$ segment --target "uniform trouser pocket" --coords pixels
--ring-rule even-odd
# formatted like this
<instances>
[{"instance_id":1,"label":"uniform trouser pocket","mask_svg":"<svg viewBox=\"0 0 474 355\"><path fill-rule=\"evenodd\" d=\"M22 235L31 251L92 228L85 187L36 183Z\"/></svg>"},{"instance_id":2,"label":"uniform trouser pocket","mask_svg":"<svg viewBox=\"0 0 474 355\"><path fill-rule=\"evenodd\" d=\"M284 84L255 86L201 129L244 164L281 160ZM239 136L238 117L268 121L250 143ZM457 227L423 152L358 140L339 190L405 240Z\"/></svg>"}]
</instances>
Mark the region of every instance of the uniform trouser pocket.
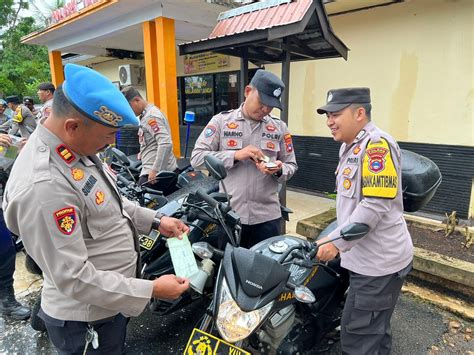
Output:
<instances>
[{"instance_id":1,"label":"uniform trouser pocket","mask_svg":"<svg viewBox=\"0 0 474 355\"><path fill-rule=\"evenodd\" d=\"M354 306L346 326L346 330L348 333L364 335L365 334L384 334L386 331L387 317L390 317L393 302L392 299L392 294L381 295L377 296L371 296L356 294L354 300Z\"/></svg>"}]
</instances>

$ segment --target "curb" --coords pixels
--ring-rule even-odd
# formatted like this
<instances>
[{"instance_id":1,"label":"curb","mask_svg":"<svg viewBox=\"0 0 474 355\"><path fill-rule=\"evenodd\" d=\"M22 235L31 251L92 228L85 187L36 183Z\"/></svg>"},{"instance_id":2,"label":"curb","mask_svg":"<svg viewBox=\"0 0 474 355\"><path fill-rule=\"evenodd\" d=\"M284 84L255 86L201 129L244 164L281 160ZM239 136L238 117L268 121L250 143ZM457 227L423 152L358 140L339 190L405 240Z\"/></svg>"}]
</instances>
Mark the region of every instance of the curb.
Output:
<instances>
[{"instance_id":1,"label":"curb","mask_svg":"<svg viewBox=\"0 0 474 355\"><path fill-rule=\"evenodd\" d=\"M469 262L439 254L422 248L414 247L413 271L410 274L415 277L439 286L444 289L448 288L461 293L470 299L474 299L474 263ZM334 207L326 212L298 221L297 226L297 232L307 238L314 239L322 232L327 225L336 219L336 213ZM444 298L437 295L437 297L428 296L430 292L420 292L418 287L411 287L405 291L422 298L441 307L471 320L474 320L474 306L466 302L462 302L462 306L458 306L460 302L437 302ZM409 215L405 215L408 222L421 226L437 230L444 230L444 224L441 222L422 217ZM456 230L462 233L474 233L474 227L456 227Z\"/></svg>"}]
</instances>

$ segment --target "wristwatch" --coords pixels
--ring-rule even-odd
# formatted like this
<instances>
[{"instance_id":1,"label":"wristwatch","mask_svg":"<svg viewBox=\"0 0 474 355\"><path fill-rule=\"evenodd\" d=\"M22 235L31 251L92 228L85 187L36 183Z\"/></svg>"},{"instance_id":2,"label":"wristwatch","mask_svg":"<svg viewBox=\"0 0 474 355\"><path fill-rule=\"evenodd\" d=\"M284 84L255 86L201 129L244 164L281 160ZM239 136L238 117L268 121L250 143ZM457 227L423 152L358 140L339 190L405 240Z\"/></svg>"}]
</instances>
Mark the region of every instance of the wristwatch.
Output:
<instances>
[{"instance_id":1,"label":"wristwatch","mask_svg":"<svg viewBox=\"0 0 474 355\"><path fill-rule=\"evenodd\" d=\"M154 230L158 231L159 229L159 227L161 223L161 217L163 217L158 215L158 213L154 218L152 222L151 228Z\"/></svg>"}]
</instances>

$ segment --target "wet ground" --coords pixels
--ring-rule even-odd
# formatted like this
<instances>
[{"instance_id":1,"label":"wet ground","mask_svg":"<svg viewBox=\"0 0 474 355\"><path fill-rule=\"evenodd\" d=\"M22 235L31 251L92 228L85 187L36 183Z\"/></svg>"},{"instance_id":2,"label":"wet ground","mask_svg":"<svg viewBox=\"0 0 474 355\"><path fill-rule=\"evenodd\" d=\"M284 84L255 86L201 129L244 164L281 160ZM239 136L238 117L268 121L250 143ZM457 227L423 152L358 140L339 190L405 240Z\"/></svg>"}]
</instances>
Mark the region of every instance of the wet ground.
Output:
<instances>
[{"instance_id":1,"label":"wet ground","mask_svg":"<svg viewBox=\"0 0 474 355\"><path fill-rule=\"evenodd\" d=\"M393 345L392 355L421 354L457 354L474 355L474 343L471 339L473 324L407 295L402 295L398 303L392 319ZM151 314L148 308L140 317L130 320L126 342L127 354L182 354L188 338L193 328L203 311L204 305L198 302L172 315L161 317ZM0 354L57 354L46 334L34 331L27 321L15 321L0 318ZM326 354L340 354L340 345L337 340ZM22 300L32 303L36 291Z\"/></svg>"}]
</instances>

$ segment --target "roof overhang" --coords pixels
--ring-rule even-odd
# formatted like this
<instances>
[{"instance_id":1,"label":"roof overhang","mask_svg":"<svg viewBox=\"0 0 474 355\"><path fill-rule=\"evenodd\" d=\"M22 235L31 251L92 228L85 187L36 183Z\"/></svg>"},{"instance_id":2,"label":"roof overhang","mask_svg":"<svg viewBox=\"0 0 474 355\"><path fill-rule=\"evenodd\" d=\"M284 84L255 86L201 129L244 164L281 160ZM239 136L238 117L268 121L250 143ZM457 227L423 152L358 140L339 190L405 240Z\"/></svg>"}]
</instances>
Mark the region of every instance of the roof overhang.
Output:
<instances>
[{"instance_id":1,"label":"roof overhang","mask_svg":"<svg viewBox=\"0 0 474 355\"><path fill-rule=\"evenodd\" d=\"M233 19L221 13L219 22L227 21L228 25L217 24L209 38L179 45L181 55L192 54L210 51L246 58L250 61L259 64L281 62L287 51L291 54L291 61L296 61L340 57L347 59L348 48L333 32L321 0L273 0L264 2L248 5L225 13L236 13ZM278 13L280 17L303 7L305 13L294 22L289 18L286 23L280 24L274 13ZM276 6L287 7L287 9L273 11L270 7L263 10L258 5L268 5L272 2ZM248 25L239 27L239 22L244 22ZM252 28L247 24L253 20ZM239 28L243 30L239 32Z\"/></svg>"}]
</instances>

